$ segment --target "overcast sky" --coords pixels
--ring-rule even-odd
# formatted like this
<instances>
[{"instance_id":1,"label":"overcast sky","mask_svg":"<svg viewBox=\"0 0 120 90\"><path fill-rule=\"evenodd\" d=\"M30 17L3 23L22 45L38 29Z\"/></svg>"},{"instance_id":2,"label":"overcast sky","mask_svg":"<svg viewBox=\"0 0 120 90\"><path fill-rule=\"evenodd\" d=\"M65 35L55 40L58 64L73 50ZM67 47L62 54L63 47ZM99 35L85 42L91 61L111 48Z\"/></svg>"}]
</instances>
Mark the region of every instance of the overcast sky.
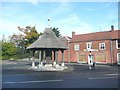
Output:
<instances>
[{"instance_id":1,"label":"overcast sky","mask_svg":"<svg viewBox=\"0 0 120 90\"><path fill-rule=\"evenodd\" d=\"M0 37L3 35L7 36L6 37L13 34L13 33L17 34L19 33L19 29L18 31L17 26L23 27L23 28L27 26L36 26L37 31L39 32L43 32L45 28L48 24L47 19L50 19L50 26L53 27L59 28L60 32L62 35L63 36L71 36L72 31L75 31L77 35L78 34L81 34L94 32L105 31L109 31L111 27L111 25L114 25L114 27L117 31L118 27L118 2L69 2L69 0L64 0L64 2L41 2L37 0L31 1L33 0L28 0L26 3L25 0L22 2L0 2L0 16L1 14L0 21Z\"/></svg>"}]
</instances>

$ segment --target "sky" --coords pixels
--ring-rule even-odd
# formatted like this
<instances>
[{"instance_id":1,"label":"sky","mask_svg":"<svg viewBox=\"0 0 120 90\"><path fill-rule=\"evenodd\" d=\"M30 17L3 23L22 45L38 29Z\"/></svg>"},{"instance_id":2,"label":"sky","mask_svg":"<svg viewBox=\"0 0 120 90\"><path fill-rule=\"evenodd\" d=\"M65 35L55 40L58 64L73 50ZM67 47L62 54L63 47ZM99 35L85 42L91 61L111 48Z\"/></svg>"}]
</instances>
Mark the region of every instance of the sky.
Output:
<instances>
[{"instance_id":1,"label":"sky","mask_svg":"<svg viewBox=\"0 0 120 90\"><path fill-rule=\"evenodd\" d=\"M16 34L20 33L20 32L17 27L19 26L23 28L24 28L27 26L35 26L38 33L43 32L46 27L48 27L48 21L46 20L50 19L50 26L53 27L59 28L60 34L63 36L72 36L72 31L76 32L76 34L81 34L97 32L102 31L108 31L111 29L111 25L114 25L115 30L118 30L118 2L94 2L93 1L91 2L85 1L87 2L79 2L77 1L71 2L68 0L61 1L57 2L41 2L37 0L26 0L28 1L23 0L22 2L16 1L14 0L10 2L6 1L0 2L0 37L1 39L4 34L7 39L7 37L13 35L11 34Z\"/></svg>"}]
</instances>

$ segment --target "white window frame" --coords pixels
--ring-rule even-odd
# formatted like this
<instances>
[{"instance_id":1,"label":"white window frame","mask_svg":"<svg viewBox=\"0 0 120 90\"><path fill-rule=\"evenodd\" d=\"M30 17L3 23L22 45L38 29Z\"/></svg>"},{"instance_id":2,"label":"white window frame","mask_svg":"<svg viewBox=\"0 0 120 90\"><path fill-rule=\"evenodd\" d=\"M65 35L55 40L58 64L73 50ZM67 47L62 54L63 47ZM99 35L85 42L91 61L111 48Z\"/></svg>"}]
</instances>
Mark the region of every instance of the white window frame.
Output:
<instances>
[{"instance_id":1,"label":"white window frame","mask_svg":"<svg viewBox=\"0 0 120 90\"><path fill-rule=\"evenodd\" d=\"M104 43L99 43L99 49L101 50L105 50L106 48L106 44ZM102 45L104 45L104 49L101 48Z\"/></svg>"},{"instance_id":2,"label":"white window frame","mask_svg":"<svg viewBox=\"0 0 120 90\"><path fill-rule=\"evenodd\" d=\"M118 40L116 40L116 48L119 49L120 49L118 46Z\"/></svg>"},{"instance_id":3,"label":"white window frame","mask_svg":"<svg viewBox=\"0 0 120 90\"><path fill-rule=\"evenodd\" d=\"M86 49L88 50L92 49L92 42L88 42L87 44L86 42ZM88 46L89 44L90 46L89 47L91 48L88 48Z\"/></svg>"},{"instance_id":4,"label":"white window frame","mask_svg":"<svg viewBox=\"0 0 120 90\"><path fill-rule=\"evenodd\" d=\"M117 64L119 64L120 66L119 55L120 53L117 53Z\"/></svg>"},{"instance_id":5,"label":"white window frame","mask_svg":"<svg viewBox=\"0 0 120 90\"><path fill-rule=\"evenodd\" d=\"M75 52L76 51L80 50L80 45L79 44L75 44L74 47Z\"/></svg>"}]
</instances>

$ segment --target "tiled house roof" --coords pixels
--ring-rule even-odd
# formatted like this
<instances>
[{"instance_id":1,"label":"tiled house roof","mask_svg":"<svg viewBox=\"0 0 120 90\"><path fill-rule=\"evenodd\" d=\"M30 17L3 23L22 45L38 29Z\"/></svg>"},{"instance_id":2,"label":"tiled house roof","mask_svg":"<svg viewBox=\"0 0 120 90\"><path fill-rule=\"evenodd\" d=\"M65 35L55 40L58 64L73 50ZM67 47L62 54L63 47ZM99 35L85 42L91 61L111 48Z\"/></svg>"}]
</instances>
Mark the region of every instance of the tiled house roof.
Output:
<instances>
[{"instance_id":1,"label":"tiled house roof","mask_svg":"<svg viewBox=\"0 0 120 90\"><path fill-rule=\"evenodd\" d=\"M77 42L90 41L103 40L114 39L116 39L120 38L120 30L114 30L110 31L98 32L95 33L83 34L74 35L71 40L70 42Z\"/></svg>"}]
</instances>

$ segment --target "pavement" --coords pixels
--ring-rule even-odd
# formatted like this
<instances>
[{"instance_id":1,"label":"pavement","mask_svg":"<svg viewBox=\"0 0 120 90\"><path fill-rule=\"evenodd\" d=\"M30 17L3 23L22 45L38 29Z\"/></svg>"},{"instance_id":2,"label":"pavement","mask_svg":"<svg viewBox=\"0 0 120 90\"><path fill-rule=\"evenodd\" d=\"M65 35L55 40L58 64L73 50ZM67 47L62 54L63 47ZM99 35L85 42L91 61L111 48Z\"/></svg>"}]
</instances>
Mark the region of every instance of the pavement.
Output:
<instances>
[{"instance_id":1,"label":"pavement","mask_svg":"<svg viewBox=\"0 0 120 90\"><path fill-rule=\"evenodd\" d=\"M21 60L15 61L10 61L6 60L2 62L2 87L5 88L118 88L118 86L120 86L118 82L120 81L118 80L120 75L118 72L119 68L119 66L101 65L96 65L96 66L93 70L89 70L88 65L86 64L71 63L67 63L65 64L68 68L69 69L57 72L38 72L27 68L31 67L31 61L23 60L22 62ZM36 64L37 66L37 61Z\"/></svg>"}]
</instances>

